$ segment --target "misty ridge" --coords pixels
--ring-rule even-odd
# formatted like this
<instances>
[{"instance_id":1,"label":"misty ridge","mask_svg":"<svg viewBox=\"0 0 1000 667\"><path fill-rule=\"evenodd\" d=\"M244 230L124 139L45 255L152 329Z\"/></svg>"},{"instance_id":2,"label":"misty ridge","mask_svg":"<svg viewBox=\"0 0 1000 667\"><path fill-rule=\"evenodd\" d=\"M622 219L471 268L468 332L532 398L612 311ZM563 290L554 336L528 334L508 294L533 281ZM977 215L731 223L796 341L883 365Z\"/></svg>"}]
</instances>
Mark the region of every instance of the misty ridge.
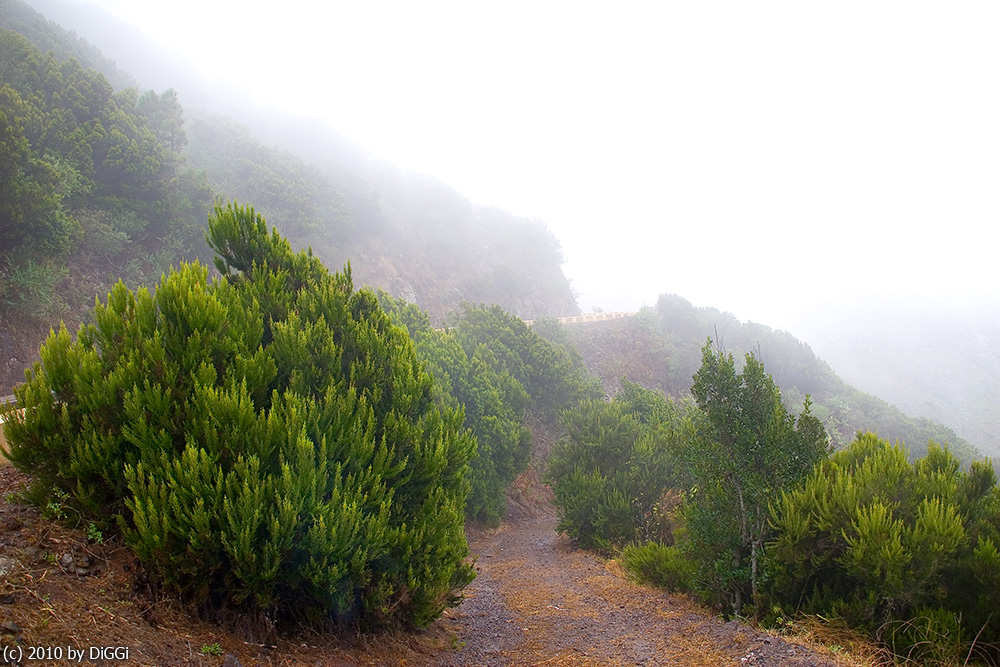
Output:
<instances>
[{"instance_id":1,"label":"misty ridge","mask_svg":"<svg viewBox=\"0 0 1000 667\"><path fill-rule=\"evenodd\" d=\"M92 6L37 0L31 5L81 38L63 39L61 28L15 2L4 3L4 27L29 35L41 48L97 69L115 89L176 90L173 112L185 144L166 160L175 184L188 179L187 219L166 243L161 229L130 230L139 223L96 221L100 204L75 196L87 241L75 249L69 274L51 282L52 295L39 295L50 311L22 302L13 312L34 313L34 336L16 333L5 335L3 379L8 389L18 378L51 314L74 322L102 285L123 276L128 284L148 284L177 259L209 258L199 235L208 204L215 196L252 204L298 247L310 246L330 267L350 262L356 279L418 304L439 323L463 301L495 303L524 319L579 314L570 281L563 275L560 245L541 221L516 218L496 208L473 205L460 194L431 177L405 172L372 156L322 121L289 117L253 104L249 95L217 81L210 85L185 66L184 56L166 52L130 26ZM809 309L808 341L850 381L914 415L938 421L956 430L938 434L961 449L969 442L992 455L1000 453L997 431L997 327L977 314L953 312L944 320L937 313L899 307L883 315L862 304L843 310ZM738 325L730 315L716 312L696 336L711 336L713 327ZM797 396L812 391L799 383L786 388ZM37 270L42 265L31 260L14 272ZM90 248L106 236L114 240L108 247ZM893 439L904 434L892 427L883 434ZM686 390L683 380L668 387L675 392ZM860 418L846 420L861 429ZM93 265L99 253L104 266ZM127 73L115 63L128 63ZM8 308L17 301L8 295Z\"/></svg>"}]
</instances>

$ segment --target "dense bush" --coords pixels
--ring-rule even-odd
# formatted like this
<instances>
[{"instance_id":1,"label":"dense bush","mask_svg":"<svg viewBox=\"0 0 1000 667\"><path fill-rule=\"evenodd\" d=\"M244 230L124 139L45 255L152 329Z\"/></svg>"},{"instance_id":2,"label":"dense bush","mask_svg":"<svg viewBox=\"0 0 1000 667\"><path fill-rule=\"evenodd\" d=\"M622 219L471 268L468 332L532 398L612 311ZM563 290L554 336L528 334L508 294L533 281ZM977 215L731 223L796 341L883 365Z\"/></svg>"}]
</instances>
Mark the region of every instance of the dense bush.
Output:
<instances>
[{"instance_id":1,"label":"dense bush","mask_svg":"<svg viewBox=\"0 0 1000 667\"><path fill-rule=\"evenodd\" d=\"M491 364L496 368L508 373L520 383L530 396L533 409L540 418L556 420L563 410L574 406L582 400L601 396L599 384L565 348L540 336L517 317L496 306L464 305L450 317L448 322L464 349L469 352L484 344L494 356Z\"/></svg>"},{"instance_id":2,"label":"dense bush","mask_svg":"<svg viewBox=\"0 0 1000 667\"><path fill-rule=\"evenodd\" d=\"M685 443L697 436L697 416L685 406L678 406L661 395L625 381L622 393L609 402L588 399L564 414L565 436L553 447L548 472L560 518L559 528L583 547L607 550L637 541L671 539L670 522L664 513L674 508L667 491L675 486L675 467Z\"/></svg>"},{"instance_id":3,"label":"dense bush","mask_svg":"<svg viewBox=\"0 0 1000 667\"><path fill-rule=\"evenodd\" d=\"M540 336L517 317L496 306L465 304L450 316L448 329L433 329L427 314L415 306L380 292L379 298L395 321L406 326L435 380L438 399L445 405L464 406L466 425L477 438L478 452L471 464L471 488L467 508L468 517L495 525L506 512L505 492L510 483L529 465L532 443L528 422L555 424L561 411L577 405L582 399L598 396L597 386L569 347L552 342Z\"/></svg>"},{"instance_id":4,"label":"dense bush","mask_svg":"<svg viewBox=\"0 0 1000 667\"><path fill-rule=\"evenodd\" d=\"M820 423L809 414L809 400L798 419L786 411L776 384L753 354L746 355L742 371L738 373L733 356L715 348L710 341L703 348L703 362L693 381L694 405L671 402L662 395L623 380L623 391L610 402L588 401L563 415L567 434L553 449L548 474L560 513L559 527L584 547L609 551L631 545L626 561L642 577L691 588L709 603L721 606L728 613L740 614L746 601L758 609L762 596L760 582L765 581L764 546L773 534L768 507L774 495L800 481L827 452L827 437ZM675 526L682 537L675 542Z\"/></svg>"},{"instance_id":5,"label":"dense bush","mask_svg":"<svg viewBox=\"0 0 1000 667\"><path fill-rule=\"evenodd\" d=\"M773 574L772 593L775 604L786 610L841 617L852 625L867 629L900 654L926 658L949 653L955 658L968 656L973 638L979 647L1000 643L1000 622L995 609L1000 596L1000 494L992 467L986 462L976 462L964 473L955 456L931 442L925 456L910 464L905 451L868 432L825 461L797 488L784 492L775 504L773 521L779 532L770 550Z\"/></svg>"},{"instance_id":6,"label":"dense bush","mask_svg":"<svg viewBox=\"0 0 1000 667\"><path fill-rule=\"evenodd\" d=\"M36 479L36 495L64 494L83 515L96 521L117 516L129 545L164 583L194 601L263 611L275 617L322 621L400 622L420 626L434 618L472 577L463 527L468 465L475 444L462 427L462 412L433 402L431 378L418 360L405 330L392 324L369 291L354 292L349 269L332 275L308 252L293 253L289 244L249 207L216 207L208 234L222 278L210 281L205 267L187 264L163 277L155 292L131 292L119 283L73 342L65 328L50 336L16 396L27 409L22 420L8 424L9 459Z\"/></svg>"},{"instance_id":7,"label":"dense bush","mask_svg":"<svg viewBox=\"0 0 1000 667\"><path fill-rule=\"evenodd\" d=\"M693 587L694 571L693 563L677 545L666 545L656 541L640 544L627 545L621 552L621 564L637 576L639 580L645 583L676 591L688 591Z\"/></svg>"},{"instance_id":8,"label":"dense bush","mask_svg":"<svg viewBox=\"0 0 1000 667\"><path fill-rule=\"evenodd\" d=\"M464 406L466 427L474 433L477 443L477 453L471 461L471 488L466 507L467 517L492 525L497 524L506 511L505 493L507 486L528 466L532 436L524 421L530 399L522 384L499 364L491 348L492 341L478 344L468 350L463 347L454 329L449 331L432 329L429 317L414 304L406 303L380 291L379 299L394 320L406 326L416 343L417 349L435 380L437 398L441 405Z\"/></svg>"}]
</instances>

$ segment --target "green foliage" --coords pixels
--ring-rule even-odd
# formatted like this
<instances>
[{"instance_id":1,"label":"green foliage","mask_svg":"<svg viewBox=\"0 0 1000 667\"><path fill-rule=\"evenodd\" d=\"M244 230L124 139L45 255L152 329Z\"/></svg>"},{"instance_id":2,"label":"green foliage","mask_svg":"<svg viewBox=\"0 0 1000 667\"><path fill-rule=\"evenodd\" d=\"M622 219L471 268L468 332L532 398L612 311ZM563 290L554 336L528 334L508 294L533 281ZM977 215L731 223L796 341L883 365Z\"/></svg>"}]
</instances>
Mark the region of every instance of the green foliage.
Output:
<instances>
[{"instance_id":1,"label":"green foliage","mask_svg":"<svg viewBox=\"0 0 1000 667\"><path fill-rule=\"evenodd\" d=\"M354 291L349 270L332 275L310 253L297 252L250 207L217 206L208 231L223 277L211 282L204 267L188 263L164 276L155 292L132 292L119 282L73 342L65 328L51 335L17 395L26 416L7 425L11 461L32 475L41 493L66 494L76 508L102 528L115 516L129 544L165 584L201 604L241 606L299 620L425 625L456 599L454 594L472 578L462 523L474 444L463 428L461 410L435 405L431 378L424 369L405 330L392 324L370 291Z\"/></svg>"},{"instance_id":2,"label":"green foliage","mask_svg":"<svg viewBox=\"0 0 1000 667\"><path fill-rule=\"evenodd\" d=\"M58 489L45 504L42 510L42 514L43 518L50 519L66 520L68 518L67 513L67 508L64 503L69 497L68 493Z\"/></svg>"},{"instance_id":3,"label":"green foliage","mask_svg":"<svg viewBox=\"0 0 1000 667\"><path fill-rule=\"evenodd\" d=\"M65 267L54 266L53 262L40 263L28 256L8 260L6 267L0 267L0 315L6 314L28 319L42 321L58 316L64 312L66 305L56 289L58 284L67 274Z\"/></svg>"},{"instance_id":4,"label":"green foliage","mask_svg":"<svg viewBox=\"0 0 1000 667\"><path fill-rule=\"evenodd\" d=\"M963 472L953 454L931 442L926 456L910 464L904 451L870 433L860 434L849 447L831 456L798 486L783 492L773 506L773 522L778 532L769 553L773 566L772 597L787 610L840 617L882 639L898 654L928 660L967 655L971 638L978 633L980 645L995 644L1000 637L1000 622L995 617L995 603L1000 592L1000 563L995 546L1000 536L1000 493L989 464L981 463Z\"/></svg>"},{"instance_id":5,"label":"green foliage","mask_svg":"<svg viewBox=\"0 0 1000 667\"><path fill-rule=\"evenodd\" d=\"M297 156L262 144L254 138L248 129L225 117L202 114L192 114L185 136L188 144L185 154L190 167L205 172L213 186L237 200L254 200L261 211L271 218L284 220L284 234L296 244L322 248L345 243L353 232L353 220L342 195L332 186L329 177ZM179 134L173 127L177 111L173 109L171 101L161 96L156 105L156 112L166 120L155 124L162 141L177 143Z\"/></svg>"},{"instance_id":6,"label":"green foliage","mask_svg":"<svg viewBox=\"0 0 1000 667\"><path fill-rule=\"evenodd\" d=\"M491 365L508 373L522 385L530 397L533 408L542 417L555 420L562 410L569 408L588 398L595 398L601 395L597 384L581 365L574 363L574 359L566 349L543 338L526 326L520 319L497 306L476 306L466 303L448 321L466 352L485 345L492 354Z\"/></svg>"},{"instance_id":7,"label":"green foliage","mask_svg":"<svg viewBox=\"0 0 1000 667\"><path fill-rule=\"evenodd\" d=\"M164 149L172 153L179 153L187 144L187 137L184 129L183 110L178 101L176 90L168 89L159 95L154 91L147 91L137 100L136 111L145 118L160 144Z\"/></svg>"},{"instance_id":8,"label":"green foliage","mask_svg":"<svg viewBox=\"0 0 1000 667\"><path fill-rule=\"evenodd\" d=\"M654 308L645 308L634 317L616 322L585 327L566 327L566 334L586 358L591 370L600 376L610 391L623 374L647 387L660 389L666 394L679 397L689 394L692 377L701 365L704 340L710 336L725 344L726 349L733 352L738 370L746 353L753 352L758 359L766 360L768 371L781 389L784 404L789 411L799 410L807 394L812 399L811 413L820 420L835 446L841 447L850 442L858 431L874 430L891 441L899 439L912 444L911 455L916 458L925 454L925 444L931 440L948 443L950 450L964 463L969 464L980 456L972 446L947 427L922 419L909 417L879 398L862 392L845 383L804 343L788 333L750 322L742 323L731 315L711 308L697 308L678 295L662 295Z\"/></svg>"},{"instance_id":9,"label":"green foliage","mask_svg":"<svg viewBox=\"0 0 1000 667\"><path fill-rule=\"evenodd\" d=\"M680 451L696 439L699 418L686 406L679 406L660 395L624 381L624 391L610 402L588 400L564 414L565 435L554 447L549 461L548 476L560 515L559 530L566 533L584 548L607 550L633 542L652 539L671 541L671 530L663 515L669 508L667 492L676 484L676 466Z\"/></svg>"},{"instance_id":10,"label":"green foliage","mask_svg":"<svg viewBox=\"0 0 1000 667\"><path fill-rule=\"evenodd\" d=\"M161 146L150 123L160 132L166 127L180 137L183 119L172 90L159 96L151 92L142 97L146 115L140 113L136 92L131 88L115 92L103 76L71 59L62 61L40 51L19 34L0 30L0 125L0 258L0 317L13 317L18 325L69 314L77 318L94 294L82 285L107 284L121 276L133 284L149 284L178 259L204 251L204 221L213 197L205 184L188 172L177 173L178 157ZM116 277L105 278L105 270Z\"/></svg>"},{"instance_id":11,"label":"green foliage","mask_svg":"<svg viewBox=\"0 0 1000 667\"><path fill-rule=\"evenodd\" d=\"M60 173L52 161L32 150L24 124L32 122L27 116L35 110L8 84L0 87L0 179L0 246L9 251L17 249L40 253L57 254L67 252L73 244L74 226L62 206L63 196L60 190Z\"/></svg>"},{"instance_id":12,"label":"green foliage","mask_svg":"<svg viewBox=\"0 0 1000 667\"><path fill-rule=\"evenodd\" d=\"M218 642L216 642L210 645L203 645L200 651L203 655L221 656L223 652L221 646Z\"/></svg>"},{"instance_id":13,"label":"green foliage","mask_svg":"<svg viewBox=\"0 0 1000 667\"><path fill-rule=\"evenodd\" d=\"M13 99L9 92L5 97L4 106L11 110L11 122L20 125L33 154L50 161L56 156L71 166L79 193L89 193L93 196L129 198L150 202L158 196L161 183L156 179L164 158L161 149L145 123L136 116L134 91L127 90L116 93L101 74L83 67L75 60L58 61L53 54L43 55L22 37L13 32L1 32L0 47L5 59L4 82L8 91L15 91L21 99Z\"/></svg>"},{"instance_id":14,"label":"green foliage","mask_svg":"<svg viewBox=\"0 0 1000 667\"><path fill-rule=\"evenodd\" d=\"M463 325L447 331L431 329L429 317L415 305L395 299L381 291L378 298L394 320L406 326L416 342L417 349L435 380L437 401L443 405L457 404L464 407L465 425L477 439L477 453L471 463L471 489L465 510L469 518L492 525L497 524L506 511L505 491L508 486L528 465L531 445L531 434L524 422L530 399L522 384L499 364L493 351L497 338L467 349L462 345L459 331Z\"/></svg>"},{"instance_id":15,"label":"green foliage","mask_svg":"<svg viewBox=\"0 0 1000 667\"><path fill-rule=\"evenodd\" d=\"M639 545L628 545L622 551L620 558L622 565L637 576L641 582L675 591L692 591L694 576L693 563L677 545L669 546L653 541Z\"/></svg>"},{"instance_id":16,"label":"green foliage","mask_svg":"<svg viewBox=\"0 0 1000 667\"><path fill-rule=\"evenodd\" d=\"M54 21L50 21L23 2L4 0L0 5L0 28L14 31L24 36L42 53L53 52L59 61L74 59L86 67L98 70L118 89L135 85L134 79L118 70L113 61L104 57L96 46L66 31Z\"/></svg>"},{"instance_id":17,"label":"green foliage","mask_svg":"<svg viewBox=\"0 0 1000 667\"><path fill-rule=\"evenodd\" d=\"M807 396L802 414L796 419L785 410L777 385L753 354L747 354L742 372L737 374L733 356L714 349L710 339L703 348L703 363L695 376L692 391L699 407L704 411L710 426L707 433L710 444L688 452L689 469L693 475L697 491L691 495L686 516L692 554L699 563L700 584L711 597L717 597L739 616L745 601L751 601L757 610L761 609L760 584L764 546L771 533L768 505L773 496L803 478L827 452L827 437L822 427L809 411L810 403Z\"/></svg>"}]
</instances>

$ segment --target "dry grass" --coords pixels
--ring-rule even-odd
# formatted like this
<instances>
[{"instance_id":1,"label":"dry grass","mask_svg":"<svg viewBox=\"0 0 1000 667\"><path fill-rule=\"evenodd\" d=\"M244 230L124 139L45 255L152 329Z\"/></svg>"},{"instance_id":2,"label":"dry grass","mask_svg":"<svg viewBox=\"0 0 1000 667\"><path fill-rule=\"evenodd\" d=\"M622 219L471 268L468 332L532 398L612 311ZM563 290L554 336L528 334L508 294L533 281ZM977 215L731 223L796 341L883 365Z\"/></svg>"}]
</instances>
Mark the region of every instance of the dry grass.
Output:
<instances>
[{"instance_id":1,"label":"dry grass","mask_svg":"<svg viewBox=\"0 0 1000 667\"><path fill-rule=\"evenodd\" d=\"M892 667L896 664L888 651L872 642L868 636L835 619L828 619L818 616L801 616L787 625L785 630L778 635L785 639L807 647L829 657L839 667Z\"/></svg>"}]
</instances>

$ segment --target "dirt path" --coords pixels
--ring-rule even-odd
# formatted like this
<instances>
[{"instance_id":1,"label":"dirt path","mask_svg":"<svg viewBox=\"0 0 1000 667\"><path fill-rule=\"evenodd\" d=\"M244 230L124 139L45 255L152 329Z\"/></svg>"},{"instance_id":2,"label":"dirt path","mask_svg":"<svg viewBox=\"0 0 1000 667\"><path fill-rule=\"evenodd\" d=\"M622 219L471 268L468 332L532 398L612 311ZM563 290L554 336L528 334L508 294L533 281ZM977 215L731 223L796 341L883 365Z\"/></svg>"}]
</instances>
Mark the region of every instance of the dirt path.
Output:
<instances>
[{"instance_id":1,"label":"dirt path","mask_svg":"<svg viewBox=\"0 0 1000 667\"><path fill-rule=\"evenodd\" d=\"M276 639L276 646L255 645L213 624L193 618L183 607L167 600L154 603L136 591L135 561L123 547L90 543L81 529L70 530L40 516L38 510L15 501L27 479L9 466L0 466L0 646L131 646L129 658L114 664L291 667L495 667L633 665L837 667L830 659L735 623L721 623L684 598L631 583L617 565L577 549L555 532L556 520L546 502L535 503L529 512L516 512L499 530L471 532L468 539L480 574L467 590L465 601L423 632L357 637L312 636ZM57 660L50 664L78 664Z\"/></svg>"},{"instance_id":2,"label":"dirt path","mask_svg":"<svg viewBox=\"0 0 1000 667\"><path fill-rule=\"evenodd\" d=\"M467 592L467 599L443 621L459 640L460 650L436 657L432 664L442 667L491 666L696 665L829 666L836 664L806 648L785 642L735 622L726 623L705 615L686 598L630 583L615 563L606 563L592 554L573 549L568 540L556 534L553 516L503 525L501 529L470 536L470 548L478 557L479 576Z\"/></svg>"}]
</instances>

